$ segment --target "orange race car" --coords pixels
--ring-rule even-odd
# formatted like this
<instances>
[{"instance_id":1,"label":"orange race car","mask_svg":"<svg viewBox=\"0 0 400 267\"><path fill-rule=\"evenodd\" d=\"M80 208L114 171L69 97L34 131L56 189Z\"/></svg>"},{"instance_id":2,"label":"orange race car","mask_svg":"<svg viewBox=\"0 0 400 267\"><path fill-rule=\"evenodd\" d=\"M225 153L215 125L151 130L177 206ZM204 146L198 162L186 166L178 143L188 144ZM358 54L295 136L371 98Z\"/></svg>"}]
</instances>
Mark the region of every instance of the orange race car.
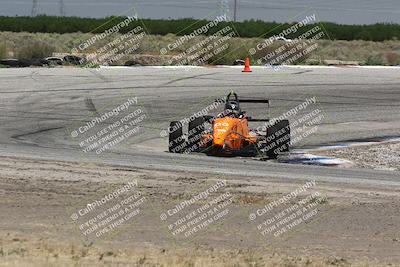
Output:
<instances>
[{"instance_id":1,"label":"orange race car","mask_svg":"<svg viewBox=\"0 0 400 267\"><path fill-rule=\"evenodd\" d=\"M226 156L267 156L270 158L276 158L279 154L289 151L290 137L290 128L288 120L273 121L269 119L254 119L248 116L240 107L240 103L262 103L267 104L269 109L269 100L265 99L239 99L236 93L230 92L226 98L223 112L214 117L209 115L197 117L188 122L187 133L183 134L184 123L177 121L172 121L169 130L169 151L173 153L179 153L202 152L209 155ZM265 122L256 129L249 129L249 122Z\"/></svg>"}]
</instances>

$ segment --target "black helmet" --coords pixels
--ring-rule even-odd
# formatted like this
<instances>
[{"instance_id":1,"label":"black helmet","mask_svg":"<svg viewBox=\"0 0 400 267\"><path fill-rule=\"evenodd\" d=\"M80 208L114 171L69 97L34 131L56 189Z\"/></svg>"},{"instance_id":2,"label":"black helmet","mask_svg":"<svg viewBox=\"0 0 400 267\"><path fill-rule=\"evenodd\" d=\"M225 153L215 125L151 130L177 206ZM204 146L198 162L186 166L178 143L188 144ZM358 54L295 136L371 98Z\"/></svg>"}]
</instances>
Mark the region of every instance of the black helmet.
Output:
<instances>
[{"instance_id":1,"label":"black helmet","mask_svg":"<svg viewBox=\"0 0 400 267\"><path fill-rule=\"evenodd\" d=\"M240 108L239 103L238 101L234 101L230 100L231 101L226 102L225 106L225 110L228 110L233 112L234 113L240 113Z\"/></svg>"}]
</instances>

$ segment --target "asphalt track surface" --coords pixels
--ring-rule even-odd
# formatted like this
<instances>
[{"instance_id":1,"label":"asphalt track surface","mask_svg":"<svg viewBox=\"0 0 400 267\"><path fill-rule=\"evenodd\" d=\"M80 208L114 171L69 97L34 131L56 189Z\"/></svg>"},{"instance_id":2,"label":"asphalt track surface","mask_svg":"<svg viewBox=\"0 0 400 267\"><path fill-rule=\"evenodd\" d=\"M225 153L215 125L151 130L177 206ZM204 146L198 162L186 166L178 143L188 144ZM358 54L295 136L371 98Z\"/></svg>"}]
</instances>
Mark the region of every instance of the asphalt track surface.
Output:
<instances>
[{"instance_id":1,"label":"asphalt track surface","mask_svg":"<svg viewBox=\"0 0 400 267\"><path fill-rule=\"evenodd\" d=\"M223 177L238 176L261 179L266 178L285 180L307 180L314 179L321 182L358 184L367 186L400 187L400 176L398 172L357 169L346 169L288 164L244 158L219 158L200 155L183 155L166 153L168 139L160 136L160 132L168 127L170 121L189 116L212 103L214 99L224 96L232 90L244 97L263 97L271 100L270 115L275 118L308 99L316 96L317 103L289 119L294 120L317 107L323 111L324 117L316 132L308 136L296 144L296 148L311 147L332 144L342 141L389 136L400 136L400 69L322 68L289 68L278 71L260 68L254 69L252 73L242 73L238 68L171 68L139 67L135 68L96 69L61 68L45 69L0 69L0 155L65 161L104 163L135 168L219 174ZM146 112L146 119L141 122L139 134L99 155L83 152L79 145L79 138L72 138L71 133L98 114L111 110L133 96L138 98L138 105ZM252 106L244 107L253 117L267 117L266 106Z\"/></svg>"}]
</instances>

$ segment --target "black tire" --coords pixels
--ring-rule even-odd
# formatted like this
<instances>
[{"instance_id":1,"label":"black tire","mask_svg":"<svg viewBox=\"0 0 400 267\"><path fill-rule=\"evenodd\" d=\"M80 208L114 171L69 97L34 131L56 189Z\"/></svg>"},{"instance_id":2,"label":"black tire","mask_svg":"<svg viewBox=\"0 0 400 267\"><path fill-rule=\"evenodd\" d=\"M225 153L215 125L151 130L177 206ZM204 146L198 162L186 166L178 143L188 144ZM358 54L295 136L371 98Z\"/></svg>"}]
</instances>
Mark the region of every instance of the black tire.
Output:
<instances>
[{"instance_id":1,"label":"black tire","mask_svg":"<svg viewBox=\"0 0 400 267\"><path fill-rule=\"evenodd\" d=\"M184 151L185 147L185 142L183 134L182 126L179 122L175 121L174 121L170 123L170 130L171 130L169 134L169 152L174 153L181 153Z\"/></svg>"},{"instance_id":2,"label":"black tire","mask_svg":"<svg viewBox=\"0 0 400 267\"><path fill-rule=\"evenodd\" d=\"M19 67L19 60L17 59L3 59L5 60L0 60L0 64L3 65L11 67Z\"/></svg>"},{"instance_id":3,"label":"black tire","mask_svg":"<svg viewBox=\"0 0 400 267\"><path fill-rule=\"evenodd\" d=\"M188 133L188 142L187 151L192 152L198 151L200 149L199 144L201 140L201 137L204 131L204 127L205 119L204 117L199 117L189 122Z\"/></svg>"},{"instance_id":4,"label":"black tire","mask_svg":"<svg viewBox=\"0 0 400 267\"><path fill-rule=\"evenodd\" d=\"M267 148L266 153L269 158L277 159L278 155L284 152L288 152L290 143L290 126L288 120L277 121L273 126L268 127L267 132Z\"/></svg>"},{"instance_id":5,"label":"black tire","mask_svg":"<svg viewBox=\"0 0 400 267\"><path fill-rule=\"evenodd\" d=\"M27 59L22 59L20 60L19 61L19 67L25 67L36 66L41 66L40 62L39 65L38 64L37 60Z\"/></svg>"},{"instance_id":6,"label":"black tire","mask_svg":"<svg viewBox=\"0 0 400 267\"><path fill-rule=\"evenodd\" d=\"M133 60L129 60L127 61L126 61L124 65L127 66L143 66L137 61Z\"/></svg>"},{"instance_id":7,"label":"black tire","mask_svg":"<svg viewBox=\"0 0 400 267\"><path fill-rule=\"evenodd\" d=\"M0 60L0 64L5 65L11 67L28 67L32 65L32 62L28 60L26 60L10 59Z\"/></svg>"}]
</instances>

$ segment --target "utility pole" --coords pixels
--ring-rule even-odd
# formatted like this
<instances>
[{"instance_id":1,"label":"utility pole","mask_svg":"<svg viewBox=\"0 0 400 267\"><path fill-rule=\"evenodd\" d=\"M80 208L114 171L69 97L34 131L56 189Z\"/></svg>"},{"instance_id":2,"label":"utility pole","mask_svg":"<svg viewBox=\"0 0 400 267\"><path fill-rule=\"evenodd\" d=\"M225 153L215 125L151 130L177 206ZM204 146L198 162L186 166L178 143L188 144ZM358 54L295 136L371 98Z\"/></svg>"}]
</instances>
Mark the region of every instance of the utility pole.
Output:
<instances>
[{"instance_id":1,"label":"utility pole","mask_svg":"<svg viewBox=\"0 0 400 267\"><path fill-rule=\"evenodd\" d=\"M237 0L234 0L234 22L238 21L237 20Z\"/></svg>"},{"instance_id":2,"label":"utility pole","mask_svg":"<svg viewBox=\"0 0 400 267\"><path fill-rule=\"evenodd\" d=\"M33 2L31 12L31 16L33 17L37 15L37 0L33 0Z\"/></svg>"},{"instance_id":3,"label":"utility pole","mask_svg":"<svg viewBox=\"0 0 400 267\"><path fill-rule=\"evenodd\" d=\"M60 16L65 16L65 7L63 1L64 0L60 0Z\"/></svg>"},{"instance_id":4,"label":"utility pole","mask_svg":"<svg viewBox=\"0 0 400 267\"><path fill-rule=\"evenodd\" d=\"M225 17L227 21L229 21L231 16L230 15L229 5L228 0L221 0L220 5L220 16Z\"/></svg>"}]
</instances>

